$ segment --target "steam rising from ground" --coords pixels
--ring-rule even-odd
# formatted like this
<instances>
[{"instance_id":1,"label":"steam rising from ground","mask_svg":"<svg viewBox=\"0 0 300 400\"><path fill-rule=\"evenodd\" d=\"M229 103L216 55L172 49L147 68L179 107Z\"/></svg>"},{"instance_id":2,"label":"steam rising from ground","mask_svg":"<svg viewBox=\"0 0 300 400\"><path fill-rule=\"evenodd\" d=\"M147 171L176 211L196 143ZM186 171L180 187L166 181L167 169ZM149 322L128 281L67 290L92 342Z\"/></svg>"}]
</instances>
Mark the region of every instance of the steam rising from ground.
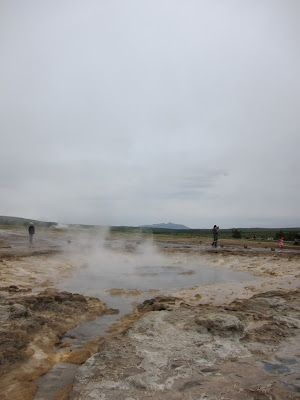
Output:
<instances>
[{"instance_id":1,"label":"steam rising from ground","mask_svg":"<svg viewBox=\"0 0 300 400\"><path fill-rule=\"evenodd\" d=\"M199 254L195 257L187 257L184 253L174 256L162 253L151 239L140 236L128 237L124 235L124 239L116 238L112 236L108 237L108 232L104 230L74 235L70 244L69 251L73 265L78 267L74 274L74 278L65 284L66 289L72 291L78 291L82 294L92 295L102 297L104 292L110 289L116 289L140 291L174 289L230 280L249 279L245 274L223 269L219 269L207 264Z\"/></svg>"},{"instance_id":2,"label":"steam rising from ground","mask_svg":"<svg viewBox=\"0 0 300 400\"><path fill-rule=\"evenodd\" d=\"M94 275L100 277L104 274L113 273L115 276L129 274L140 268L147 267L159 267L168 265L168 258L159 251L152 239L148 238L147 239L136 236L130 239L108 239L108 230L104 230L91 233L83 233L73 236L68 250L73 260L77 266L84 269L86 275ZM123 287L121 278L119 287Z\"/></svg>"}]
</instances>

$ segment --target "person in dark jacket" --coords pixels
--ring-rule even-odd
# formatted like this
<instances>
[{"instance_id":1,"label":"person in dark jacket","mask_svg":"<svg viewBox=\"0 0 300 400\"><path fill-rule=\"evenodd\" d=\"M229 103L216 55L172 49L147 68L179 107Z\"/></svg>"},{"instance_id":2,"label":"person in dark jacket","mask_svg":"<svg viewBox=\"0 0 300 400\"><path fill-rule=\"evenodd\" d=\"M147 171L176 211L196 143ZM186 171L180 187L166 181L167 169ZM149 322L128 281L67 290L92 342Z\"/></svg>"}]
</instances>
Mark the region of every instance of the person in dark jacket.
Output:
<instances>
[{"instance_id":1,"label":"person in dark jacket","mask_svg":"<svg viewBox=\"0 0 300 400\"><path fill-rule=\"evenodd\" d=\"M33 240L33 236L35 233L35 228L32 221L31 223L30 221L29 229L28 227L29 237L29 241L31 244Z\"/></svg>"},{"instance_id":2,"label":"person in dark jacket","mask_svg":"<svg viewBox=\"0 0 300 400\"><path fill-rule=\"evenodd\" d=\"M212 245L213 247L217 247L218 235L218 233L219 227L216 225L215 224L212 230L213 234L213 240Z\"/></svg>"}]
</instances>

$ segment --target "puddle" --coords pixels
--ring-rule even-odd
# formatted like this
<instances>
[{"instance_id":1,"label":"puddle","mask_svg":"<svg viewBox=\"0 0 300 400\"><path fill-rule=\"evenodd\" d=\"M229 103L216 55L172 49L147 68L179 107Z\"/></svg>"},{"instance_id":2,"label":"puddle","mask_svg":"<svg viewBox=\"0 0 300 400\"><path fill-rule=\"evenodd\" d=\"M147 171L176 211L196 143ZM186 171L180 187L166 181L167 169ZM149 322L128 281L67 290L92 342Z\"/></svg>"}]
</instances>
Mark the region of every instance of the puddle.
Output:
<instances>
[{"instance_id":1,"label":"puddle","mask_svg":"<svg viewBox=\"0 0 300 400\"><path fill-rule=\"evenodd\" d=\"M136 265L127 261L121 265L114 263L103 265L92 264L79 269L74 274L73 278L62 282L59 289L99 298L107 304L108 308L118 309L120 314L104 315L95 320L80 325L66 333L62 341L71 343L71 349L78 349L83 347L84 343L99 335L105 334L108 328L119 318L132 310L132 303L139 303L160 294L167 294L169 289L181 288L220 282L254 280L253 276L247 273L238 272L202 265L162 265ZM39 388L34 399L52 400L59 391L73 380L78 367L77 365L62 362L57 364L46 374L35 380ZM116 295L111 295L109 290L113 288L127 289L129 293L127 297ZM135 296L129 294L134 288L143 293ZM157 289L156 293L150 292Z\"/></svg>"},{"instance_id":2,"label":"puddle","mask_svg":"<svg viewBox=\"0 0 300 400\"><path fill-rule=\"evenodd\" d=\"M258 365L265 371L271 375L277 376L278 382L288 390L294 393L300 393L300 360L299 356L300 346L300 341L298 337L294 337L289 339L288 341L281 344L276 356L270 361L265 361L259 360Z\"/></svg>"},{"instance_id":3,"label":"puddle","mask_svg":"<svg viewBox=\"0 0 300 400\"><path fill-rule=\"evenodd\" d=\"M291 369L286 366L287 365L281 364L275 364L267 362L261 362L262 368L267 372L270 374L278 375L291 373Z\"/></svg>"},{"instance_id":4,"label":"puddle","mask_svg":"<svg viewBox=\"0 0 300 400\"><path fill-rule=\"evenodd\" d=\"M278 363L273 363L261 361L260 360L259 364L266 372L272 375L279 376L278 382L285 387L290 391L296 393L300 393L299 370L299 361L295 358L293 359L277 360L275 361L282 361ZM299 385L295 384L298 380Z\"/></svg>"},{"instance_id":5,"label":"puddle","mask_svg":"<svg viewBox=\"0 0 300 400\"><path fill-rule=\"evenodd\" d=\"M70 349L79 349L83 348L84 344L88 341L94 338L99 335L103 335L106 331L116 320L116 319L120 318L120 314L113 315L104 315L96 319L96 320L81 324L74 328L67 331L62 340L62 342L66 342L71 343Z\"/></svg>"},{"instance_id":6,"label":"puddle","mask_svg":"<svg viewBox=\"0 0 300 400\"><path fill-rule=\"evenodd\" d=\"M52 400L58 392L73 381L74 377L79 365L64 362L60 362L53 366L51 370L47 374L42 376L34 381L38 384L38 389L33 399L40 400ZM44 378L47 376L47 379Z\"/></svg>"},{"instance_id":7,"label":"puddle","mask_svg":"<svg viewBox=\"0 0 300 400\"><path fill-rule=\"evenodd\" d=\"M188 267L167 265L168 266L147 266L127 267L126 272L122 272L117 268L109 268L111 269L90 267L79 269L73 278L63 283L61 289L99 298L110 308L118 309L120 314L108 315L104 315L93 321L89 321L73 329L68 331L62 341L72 343L71 349L80 348L88 341L97 336L105 333L115 320L132 311L133 305L161 294L167 294L169 289L188 287L220 282L254 280L253 276L247 273L231 271L208 266L190 265ZM120 295L111 295L109 290L113 288L122 289L123 293L127 293L127 297ZM141 294L131 295L131 291L137 293L141 292Z\"/></svg>"},{"instance_id":8,"label":"puddle","mask_svg":"<svg viewBox=\"0 0 300 400\"><path fill-rule=\"evenodd\" d=\"M95 293L104 289L116 288L129 289L135 289L145 291L151 289L169 289L189 287L197 285L204 285L212 283L229 282L251 280L255 279L249 273L233 271L205 265L191 265L187 266L181 265L167 265L165 266L131 266L125 269L127 270L110 268L111 269L97 267L82 269L78 270L74 278L65 282L63 286L65 290L76 291L81 294L88 294L92 291Z\"/></svg>"}]
</instances>

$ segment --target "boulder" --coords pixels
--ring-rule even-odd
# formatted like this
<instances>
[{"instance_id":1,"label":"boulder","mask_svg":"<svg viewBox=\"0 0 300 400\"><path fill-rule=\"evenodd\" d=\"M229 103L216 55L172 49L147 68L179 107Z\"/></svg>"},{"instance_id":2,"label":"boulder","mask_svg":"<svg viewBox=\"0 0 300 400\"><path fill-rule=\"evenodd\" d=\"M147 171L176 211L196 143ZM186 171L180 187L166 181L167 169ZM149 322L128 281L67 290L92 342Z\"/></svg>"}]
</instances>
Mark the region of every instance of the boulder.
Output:
<instances>
[{"instance_id":1,"label":"boulder","mask_svg":"<svg viewBox=\"0 0 300 400\"><path fill-rule=\"evenodd\" d=\"M23 305L16 303L14 304L12 304L10 308L10 318L17 318L26 317L28 316L28 312L27 308Z\"/></svg>"},{"instance_id":2,"label":"boulder","mask_svg":"<svg viewBox=\"0 0 300 400\"><path fill-rule=\"evenodd\" d=\"M212 313L201 317L202 316L195 317L195 322L200 325L200 329L201 333L209 332L214 335L225 336L229 336L235 333L241 334L244 330L244 326L240 319L236 316L230 314L224 313Z\"/></svg>"}]
</instances>

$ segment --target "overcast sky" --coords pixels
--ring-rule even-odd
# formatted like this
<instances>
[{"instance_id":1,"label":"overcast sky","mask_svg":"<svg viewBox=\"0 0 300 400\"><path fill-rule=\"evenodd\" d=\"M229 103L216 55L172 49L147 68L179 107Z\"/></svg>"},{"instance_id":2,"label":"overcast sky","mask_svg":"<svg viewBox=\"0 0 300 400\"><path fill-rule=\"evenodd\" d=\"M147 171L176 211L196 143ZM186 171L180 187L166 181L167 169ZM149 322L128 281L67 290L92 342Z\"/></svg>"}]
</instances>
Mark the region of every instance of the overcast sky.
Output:
<instances>
[{"instance_id":1,"label":"overcast sky","mask_svg":"<svg viewBox=\"0 0 300 400\"><path fill-rule=\"evenodd\" d=\"M242 227L300 227L300 112L300 23L300 0L159 0L0 0L0 129L1 135L0 158L0 214L67 223L134 226L172 221L193 228L208 228L217 223L221 228Z\"/></svg>"}]
</instances>

